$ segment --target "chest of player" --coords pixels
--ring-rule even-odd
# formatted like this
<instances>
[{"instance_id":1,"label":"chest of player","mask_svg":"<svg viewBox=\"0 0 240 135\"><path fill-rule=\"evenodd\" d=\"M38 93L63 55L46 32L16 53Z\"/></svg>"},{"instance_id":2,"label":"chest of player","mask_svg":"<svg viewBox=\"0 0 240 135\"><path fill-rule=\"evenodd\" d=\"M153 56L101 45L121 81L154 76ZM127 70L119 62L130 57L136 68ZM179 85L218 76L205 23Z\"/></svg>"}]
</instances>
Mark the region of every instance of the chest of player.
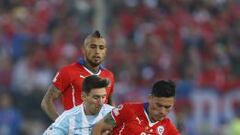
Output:
<instances>
[{"instance_id":1,"label":"chest of player","mask_svg":"<svg viewBox=\"0 0 240 135\"><path fill-rule=\"evenodd\" d=\"M92 127L93 126L88 126L90 127L78 127L73 129L73 134L76 135L91 135Z\"/></svg>"},{"instance_id":2,"label":"chest of player","mask_svg":"<svg viewBox=\"0 0 240 135\"><path fill-rule=\"evenodd\" d=\"M138 123L146 132L145 134L143 133L142 135L149 135L147 134L156 135L168 135L167 132L167 124L163 122L157 122L153 123L151 122L146 118L145 117L143 118L136 117L136 119L138 122Z\"/></svg>"},{"instance_id":3,"label":"chest of player","mask_svg":"<svg viewBox=\"0 0 240 135\"><path fill-rule=\"evenodd\" d=\"M72 89L74 86L74 90L75 89L81 90L82 89L82 85L84 78L90 75L90 74L79 72L75 72L75 73L71 75L71 82L68 87L70 89Z\"/></svg>"},{"instance_id":4,"label":"chest of player","mask_svg":"<svg viewBox=\"0 0 240 135\"><path fill-rule=\"evenodd\" d=\"M68 89L73 89L77 91L77 92L81 92L83 81L85 77L92 75L92 74L83 70L79 70L81 71L76 71L71 74L71 82L68 87ZM106 78L110 80L110 83L108 87L107 88L107 92L108 94L111 90L112 85L111 82L112 81L111 78L107 77L103 72L98 75L104 78Z\"/></svg>"}]
</instances>

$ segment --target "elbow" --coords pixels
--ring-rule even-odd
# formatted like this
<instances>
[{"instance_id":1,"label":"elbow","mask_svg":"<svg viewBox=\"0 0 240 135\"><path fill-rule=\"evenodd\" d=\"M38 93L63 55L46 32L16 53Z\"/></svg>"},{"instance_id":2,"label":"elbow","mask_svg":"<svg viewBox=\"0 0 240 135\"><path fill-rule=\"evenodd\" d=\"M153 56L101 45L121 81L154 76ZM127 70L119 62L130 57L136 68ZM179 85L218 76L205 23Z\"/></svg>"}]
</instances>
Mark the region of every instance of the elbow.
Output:
<instances>
[{"instance_id":1,"label":"elbow","mask_svg":"<svg viewBox=\"0 0 240 135\"><path fill-rule=\"evenodd\" d=\"M41 103L41 106L42 110L46 110L47 106L46 99L45 101L44 97Z\"/></svg>"}]
</instances>

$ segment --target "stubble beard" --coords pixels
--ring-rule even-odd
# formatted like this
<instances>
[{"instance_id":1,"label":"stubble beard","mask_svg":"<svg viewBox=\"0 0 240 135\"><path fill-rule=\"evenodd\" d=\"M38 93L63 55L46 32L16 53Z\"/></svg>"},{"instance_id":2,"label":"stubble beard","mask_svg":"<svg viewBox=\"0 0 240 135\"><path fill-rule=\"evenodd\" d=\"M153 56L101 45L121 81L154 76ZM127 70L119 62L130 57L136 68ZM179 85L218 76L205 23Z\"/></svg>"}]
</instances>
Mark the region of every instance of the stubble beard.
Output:
<instances>
[{"instance_id":1,"label":"stubble beard","mask_svg":"<svg viewBox=\"0 0 240 135\"><path fill-rule=\"evenodd\" d=\"M98 67L101 63L103 61L96 62L90 61L92 60L87 59L87 61L89 65L90 66L94 68L94 67Z\"/></svg>"}]
</instances>

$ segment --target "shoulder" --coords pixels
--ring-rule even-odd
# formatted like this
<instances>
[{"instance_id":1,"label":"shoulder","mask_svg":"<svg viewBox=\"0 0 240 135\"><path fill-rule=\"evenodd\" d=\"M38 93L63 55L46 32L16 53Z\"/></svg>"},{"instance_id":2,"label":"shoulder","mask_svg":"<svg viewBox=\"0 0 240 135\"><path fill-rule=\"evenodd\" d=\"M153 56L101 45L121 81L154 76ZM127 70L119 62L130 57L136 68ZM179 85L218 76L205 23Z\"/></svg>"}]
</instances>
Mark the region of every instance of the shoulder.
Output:
<instances>
[{"instance_id":1,"label":"shoulder","mask_svg":"<svg viewBox=\"0 0 240 135\"><path fill-rule=\"evenodd\" d=\"M104 104L103 107L104 110L111 110L115 107L108 104Z\"/></svg>"},{"instance_id":2,"label":"shoulder","mask_svg":"<svg viewBox=\"0 0 240 135\"><path fill-rule=\"evenodd\" d=\"M165 124L167 124L165 125L172 127L170 126L174 126L174 125L170 118L166 117L161 121L161 122Z\"/></svg>"},{"instance_id":3,"label":"shoulder","mask_svg":"<svg viewBox=\"0 0 240 135\"><path fill-rule=\"evenodd\" d=\"M137 102L126 102L122 104L122 106L130 108L134 108L143 107L143 103Z\"/></svg>"},{"instance_id":4,"label":"shoulder","mask_svg":"<svg viewBox=\"0 0 240 135\"><path fill-rule=\"evenodd\" d=\"M169 118L165 117L167 118L163 118L165 119L160 123L162 123L161 126L162 124L166 125L166 131L167 129L170 133L171 134L176 135L180 135L180 134L177 128L176 127Z\"/></svg>"},{"instance_id":5,"label":"shoulder","mask_svg":"<svg viewBox=\"0 0 240 135\"><path fill-rule=\"evenodd\" d=\"M113 72L105 68L101 68L101 72L106 75L113 77L115 75L112 73Z\"/></svg>"},{"instance_id":6,"label":"shoulder","mask_svg":"<svg viewBox=\"0 0 240 135\"><path fill-rule=\"evenodd\" d=\"M143 104L139 103L126 103L128 102L121 104L117 106L117 107L113 109L113 113L114 111L117 112L115 111L120 112L121 112L125 114L130 114L136 112L136 110L140 110L138 108L144 107L143 106Z\"/></svg>"},{"instance_id":7,"label":"shoulder","mask_svg":"<svg viewBox=\"0 0 240 135\"><path fill-rule=\"evenodd\" d=\"M70 118L75 116L80 113L81 113L81 109L79 108L82 106L78 106L74 107L70 109L65 111L57 118L55 122L58 121L59 122L70 119Z\"/></svg>"},{"instance_id":8,"label":"shoulder","mask_svg":"<svg viewBox=\"0 0 240 135\"><path fill-rule=\"evenodd\" d=\"M82 66L76 62L74 63L72 63L68 65L66 65L60 68L60 71L72 70L72 69Z\"/></svg>"},{"instance_id":9,"label":"shoulder","mask_svg":"<svg viewBox=\"0 0 240 135\"><path fill-rule=\"evenodd\" d=\"M112 111L113 108L114 110L114 107L110 105L106 104L105 103L102 107L101 112L104 114L106 114Z\"/></svg>"},{"instance_id":10,"label":"shoulder","mask_svg":"<svg viewBox=\"0 0 240 135\"><path fill-rule=\"evenodd\" d=\"M54 123L50 125L50 126L46 131L45 133L48 134L48 133L61 134L66 134L68 131L70 125L71 127L71 122L74 121L75 121L76 117L78 114L80 110L79 108L75 107L71 109L63 112L55 121Z\"/></svg>"}]
</instances>

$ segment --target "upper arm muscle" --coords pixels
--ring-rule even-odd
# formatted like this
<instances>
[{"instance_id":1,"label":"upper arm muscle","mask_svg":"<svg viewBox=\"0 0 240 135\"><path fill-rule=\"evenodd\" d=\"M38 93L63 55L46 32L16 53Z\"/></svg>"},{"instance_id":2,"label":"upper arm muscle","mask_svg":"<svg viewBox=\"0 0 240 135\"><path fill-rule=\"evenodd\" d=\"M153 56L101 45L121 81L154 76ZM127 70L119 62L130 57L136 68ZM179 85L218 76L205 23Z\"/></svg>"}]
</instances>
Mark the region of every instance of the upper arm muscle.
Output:
<instances>
[{"instance_id":1,"label":"upper arm muscle","mask_svg":"<svg viewBox=\"0 0 240 135\"><path fill-rule=\"evenodd\" d=\"M60 97L61 93L61 91L57 89L54 85L51 85L48 89L44 98L49 99L54 99L54 100Z\"/></svg>"}]
</instances>

